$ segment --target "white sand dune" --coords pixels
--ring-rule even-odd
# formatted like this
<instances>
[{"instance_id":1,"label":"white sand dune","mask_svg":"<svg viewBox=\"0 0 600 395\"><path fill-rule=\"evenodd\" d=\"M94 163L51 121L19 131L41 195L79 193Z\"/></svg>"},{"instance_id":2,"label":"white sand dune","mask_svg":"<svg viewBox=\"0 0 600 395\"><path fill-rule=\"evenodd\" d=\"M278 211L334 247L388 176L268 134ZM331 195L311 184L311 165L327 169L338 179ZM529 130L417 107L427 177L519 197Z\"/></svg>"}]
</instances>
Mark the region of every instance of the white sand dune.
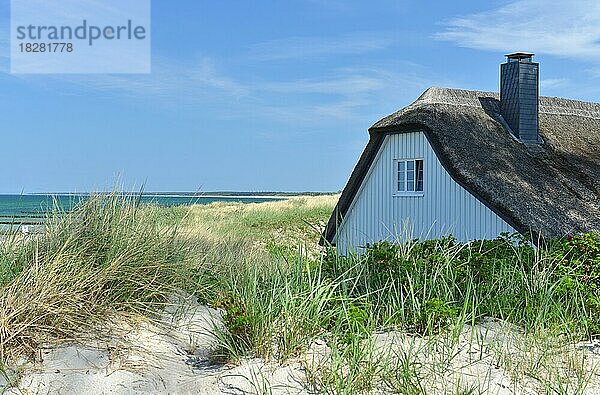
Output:
<instances>
[{"instance_id":1,"label":"white sand dune","mask_svg":"<svg viewBox=\"0 0 600 395\"><path fill-rule=\"evenodd\" d=\"M134 394L141 393L164 394L245 394L258 393L291 394L309 393L304 369L318 370L327 366L330 351L325 342L316 341L302 358L281 366L266 363L260 359L248 359L237 365L215 365L209 358L217 343L212 333L214 328L223 325L219 311L200 305L189 296L182 296L158 319L133 326L115 321L111 335L104 340L89 341L84 344L65 344L41 350L37 362L28 362L12 369L20 372L17 385L6 390L10 394ZM585 380L585 394L600 394L600 376L595 368L600 364L600 344L594 343L552 347L533 343L515 327L498 320L488 319L473 327L466 325L453 341L408 335L396 331L374 334L375 354L393 356L391 363L410 363L419 369L420 384L428 393L442 394L459 389L476 389L475 393L500 394L537 394L553 382L544 382L544 377L560 377L566 389L578 388L578 380ZM374 393L386 393L390 388L375 388ZM178 309L182 305L187 305L185 310Z\"/></svg>"},{"instance_id":2,"label":"white sand dune","mask_svg":"<svg viewBox=\"0 0 600 395\"><path fill-rule=\"evenodd\" d=\"M544 393L571 394L600 394L600 342L570 344L552 337L545 338L542 334L525 334L517 327L499 319L487 318L475 325L464 325L460 333L453 336L449 334L437 337L410 336L399 332L386 332L375 335L375 345L382 354L393 355L400 362L418 367L421 387L429 394L455 393L459 389L476 393L506 395L516 394L535 395Z\"/></svg>"},{"instance_id":3,"label":"white sand dune","mask_svg":"<svg viewBox=\"0 0 600 395\"><path fill-rule=\"evenodd\" d=\"M300 369L299 364L282 367L273 367L259 359L247 360L237 366L219 365L212 363L209 357L216 346L216 340L212 334L214 327L222 325L220 311L199 305L188 297L186 309L181 311L174 306L166 311L159 320L142 323L133 327L123 323L114 326L111 335L104 341L87 342L83 344L66 344L41 350L39 360L12 369L23 372L17 387L9 388L7 394L132 394L141 393L164 394L243 394L257 392L257 386L266 385L273 388L273 393L299 393L302 387L293 376Z\"/></svg>"}]
</instances>

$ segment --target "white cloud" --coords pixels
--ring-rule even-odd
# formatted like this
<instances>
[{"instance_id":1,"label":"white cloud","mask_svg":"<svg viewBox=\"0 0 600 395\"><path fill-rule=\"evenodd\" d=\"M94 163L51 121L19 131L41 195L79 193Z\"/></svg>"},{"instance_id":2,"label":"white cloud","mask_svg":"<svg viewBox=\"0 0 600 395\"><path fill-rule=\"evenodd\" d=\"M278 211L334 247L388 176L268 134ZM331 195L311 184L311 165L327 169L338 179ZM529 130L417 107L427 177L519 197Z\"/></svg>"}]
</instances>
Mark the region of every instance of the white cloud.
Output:
<instances>
[{"instance_id":1,"label":"white cloud","mask_svg":"<svg viewBox=\"0 0 600 395\"><path fill-rule=\"evenodd\" d=\"M446 30L435 35L437 39L453 42L460 46L477 49L509 52L517 50L560 56L590 59L596 61L600 61L600 2L595 0L556 1L538 0L518 0L496 9L455 18L446 21Z\"/></svg>"},{"instance_id":2,"label":"white cloud","mask_svg":"<svg viewBox=\"0 0 600 395\"><path fill-rule=\"evenodd\" d=\"M327 80L315 80L307 79L289 82L269 82L262 85L260 89L279 93L320 94L345 95L355 95L367 92L371 92L383 88L384 82L382 79L375 76L359 75L352 75L354 76L339 77Z\"/></svg>"},{"instance_id":3,"label":"white cloud","mask_svg":"<svg viewBox=\"0 0 600 395\"><path fill-rule=\"evenodd\" d=\"M552 78L548 79L542 79L540 82L540 87L543 89L549 89L565 87L565 86L569 85L570 81L569 79L565 78Z\"/></svg>"},{"instance_id":4,"label":"white cloud","mask_svg":"<svg viewBox=\"0 0 600 395\"><path fill-rule=\"evenodd\" d=\"M397 38L388 33L357 33L334 37L296 37L273 40L253 45L250 49L250 57L255 60L264 61L319 57L341 55L353 55L382 50L391 46L397 42Z\"/></svg>"},{"instance_id":5,"label":"white cloud","mask_svg":"<svg viewBox=\"0 0 600 395\"><path fill-rule=\"evenodd\" d=\"M248 89L242 84L233 79L221 74L212 60L208 58L203 58L195 68L194 66L188 74L192 82L214 88L229 95L237 97L243 96L248 93Z\"/></svg>"},{"instance_id":6,"label":"white cloud","mask_svg":"<svg viewBox=\"0 0 600 395\"><path fill-rule=\"evenodd\" d=\"M202 58L196 62L184 63L178 63L163 59L154 59L151 74L61 74L37 76L33 75L20 75L20 79L35 83L42 81L53 81L73 87L76 91L80 89L86 94L91 90L112 93L118 93L125 96L142 98L149 97L171 99L179 97L192 102L198 102L216 97L222 97L230 99L236 99L247 94L248 90L244 85L222 74L212 60L208 58Z\"/></svg>"},{"instance_id":7,"label":"white cloud","mask_svg":"<svg viewBox=\"0 0 600 395\"><path fill-rule=\"evenodd\" d=\"M370 67L352 67L340 68L332 70L327 77L316 79L302 79L290 81L267 81L256 85L255 89L277 93L302 94L319 94L354 98L366 95L375 94L393 89L408 88L426 85L428 80L422 76L428 72L420 66L410 62L393 62L392 64Z\"/></svg>"},{"instance_id":8,"label":"white cloud","mask_svg":"<svg viewBox=\"0 0 600 395\"><path fill-rule=\"evenodd\" d=\"M332 70L328 77L317 79L307 79L279 82L264 82L253 86L253 90L261 96L261 91L268 93L271 98L281 97L283 105L279 105L277 100L273 100L261 106L261 113L266 114L270 117L287 122L315 123L349 121L363 122L374 119L373 111L392 112L414 99L426 88L433 85L448 85L448 81L440 81L434 77L428 78L430 71L417 67L413 64L393 63L366 68L345 68ZM290 97L301 98L297 102L291 103L285 99ZM306 95L319 97L310 99L305 98Z\"/></svg>"},{"instance_id":9,"label":"white cloud","mask_svg":"<svg viewBox=\"0 0 600 395\"><path fill-rule=\"evenodd\" d=\"M314 78L292 78L282 81L269 79L257 80L255 75L246 80L231 74L219 62L207 57L203 57L194 62L177 62L167 59L154 59L152 74L132 75L125 74L49 75L4 75L10 78L18 78L25 83L34 84L49 90L59 89L62 94L87 96L94 95L146 101L169 109L194 108L201 107L218 119L266 119L275 124L292 125L297 130L315 130L329 124L344 122L368 122L399 108L413 100L426 88L432 85L453 85L438 79L429 68L414 63L401 61L372 64L368 67L348 67L331 69Z\"/></svg>"}]
</instances>

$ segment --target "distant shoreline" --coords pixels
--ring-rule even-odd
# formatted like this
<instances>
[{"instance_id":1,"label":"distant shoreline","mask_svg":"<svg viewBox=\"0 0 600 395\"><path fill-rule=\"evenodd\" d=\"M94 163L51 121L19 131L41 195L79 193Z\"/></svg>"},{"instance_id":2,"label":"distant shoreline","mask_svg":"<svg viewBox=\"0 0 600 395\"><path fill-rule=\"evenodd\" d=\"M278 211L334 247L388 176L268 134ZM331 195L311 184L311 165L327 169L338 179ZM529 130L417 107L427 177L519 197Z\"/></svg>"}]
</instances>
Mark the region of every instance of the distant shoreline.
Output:
<instances>
[{"instance_id":1,"label":"distant shoreline","mask_svg":"<svg viewBox=\"0 0 600 395\"><path fill-rule=\"evenodd\" d=\"M86 193L28 193L18 195L0 194L0 233L6 233L6 224L12 230L15 225L37 225L45 222L49 214L55 215L57 211L69 212L75 205L87 200L90 194ZM251 192L213 192L203 193L181 192L150 192L146 193L132 192L121 192L117 194L117 198L121 198L138 201L142 204L156 204L163 207L201 205L210 204L215 202L232 203L261 203L308 197L306 193L295 193L263 192L255 194ZM110 192L97 192L92 194L100 197L114 194Z\"/></svg>"},{"instance_id":2,"label":"distant shoreline","mask_svg":"<svg viewBox=\"0 0 600 395\"><path fill-rule=\"evenodd\" d=\"M311 196L332 195L340 192L277 192L273 191L263 192L247 192L216 191L212 192L142 192L140 195L150 197L181 197L204 198L246 198L244 199L258 198L271 199L304 196ZM109 194L113 192L83 192L79 193L65 192L43 192L16 194L0 194L0 196L18 196L22 195L27 196L88 196L90 193L95 194ZM126 191L119 194L128 195L137 195L141 192Z\"/></svg>"}]
</instances>

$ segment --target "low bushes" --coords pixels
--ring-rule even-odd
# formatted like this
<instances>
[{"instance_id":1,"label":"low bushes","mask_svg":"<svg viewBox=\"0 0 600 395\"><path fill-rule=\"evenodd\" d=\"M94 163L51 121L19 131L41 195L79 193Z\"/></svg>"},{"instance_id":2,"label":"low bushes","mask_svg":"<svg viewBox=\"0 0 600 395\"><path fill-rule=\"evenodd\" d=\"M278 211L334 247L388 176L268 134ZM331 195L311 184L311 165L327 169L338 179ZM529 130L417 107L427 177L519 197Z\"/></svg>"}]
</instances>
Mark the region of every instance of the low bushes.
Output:
<instances>
[{"instance_id":1,"label":"low bushes","mask_svg":"<svg viewBox=\"0 0 600 395\"><path fill-rule=\"evenodd\" d=\"M380 325L398 325L408 330L420 332L439 329L459 315L464 319L472 320L487 316L501 318L518 324L529 330L550 329L583 337L600 335L600 300L598 291L600 286L600 237L596 234L586 234L552 242L543 248L535 249L520 235L504 235L494 240L472 242L467 244L458 243L450 237L441 240L415 241L400 246L382 242L369 247L363 256L338 257L331 253L326 256L324 264L328 277L340 280L349 297L363 299L374 309L371 314L382 317Z\"/></svg>"},{"instance_id":2,"label":"low bushes","mask_svg":"<svg viewBox=\"0 0 600 395\"><path fill-rule=\"evenodd\" d=\"M433 334L452 324L476 321L484 317L494 317L514 323L531 332L543 330L581 338L600 335L597 292L599 267L597 263L600 241L597 235L586 235L551 243L543 249L536 249L520 236L503 235L497 239L463 244L449 238L396 245L385 242L372 245L360 256L340 257L330 250L319 259L311 259L301 254L280 253L281 249L271 250L272 254L242 251L215 254L215 265L202 271L197 287L202 290L213 289L210 295L204 295L205 302L227 309L225 319L230 328L226 341L230 355L236 358L249 352L259 355L285 358L304 348L314 336L324 336L335 341L340 347L349 346L369 336L373 330L392 327L422 334Z\"/></svg>"}]
</instances>

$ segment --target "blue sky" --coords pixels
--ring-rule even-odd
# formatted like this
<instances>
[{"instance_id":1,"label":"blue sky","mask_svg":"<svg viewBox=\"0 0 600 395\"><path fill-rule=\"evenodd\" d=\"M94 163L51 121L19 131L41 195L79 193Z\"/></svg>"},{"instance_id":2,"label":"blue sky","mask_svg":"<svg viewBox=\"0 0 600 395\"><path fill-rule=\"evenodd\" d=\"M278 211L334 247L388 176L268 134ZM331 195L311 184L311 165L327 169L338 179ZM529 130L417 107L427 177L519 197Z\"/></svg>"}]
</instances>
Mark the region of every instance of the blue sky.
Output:
<instances>
[{"instance_id":1,"label":"blue sky","mask_svg":"<svg viewBox=\"0 0 600 395\"><path fill-rule=\"evenodd\" d=\"M330 0L246 1L153 0L152 5L152 73L148 75L10 75L9 70L9 0L0 0L0 21L3 25L0 52L0 99L2 135L0 162L0 193L104 190L118 179L127 189L145 184L145 190L158 191L228 190L337 191L343 187L368 138L367 128L382 117L414 101L430 85L494 91L498 89L498 70L504 53L517 50L533 51L541 65L541 94L600 102L600 4L596 1L549 2L538 0L500 1L352 1Z\"/></svg>"}]
</instances>

